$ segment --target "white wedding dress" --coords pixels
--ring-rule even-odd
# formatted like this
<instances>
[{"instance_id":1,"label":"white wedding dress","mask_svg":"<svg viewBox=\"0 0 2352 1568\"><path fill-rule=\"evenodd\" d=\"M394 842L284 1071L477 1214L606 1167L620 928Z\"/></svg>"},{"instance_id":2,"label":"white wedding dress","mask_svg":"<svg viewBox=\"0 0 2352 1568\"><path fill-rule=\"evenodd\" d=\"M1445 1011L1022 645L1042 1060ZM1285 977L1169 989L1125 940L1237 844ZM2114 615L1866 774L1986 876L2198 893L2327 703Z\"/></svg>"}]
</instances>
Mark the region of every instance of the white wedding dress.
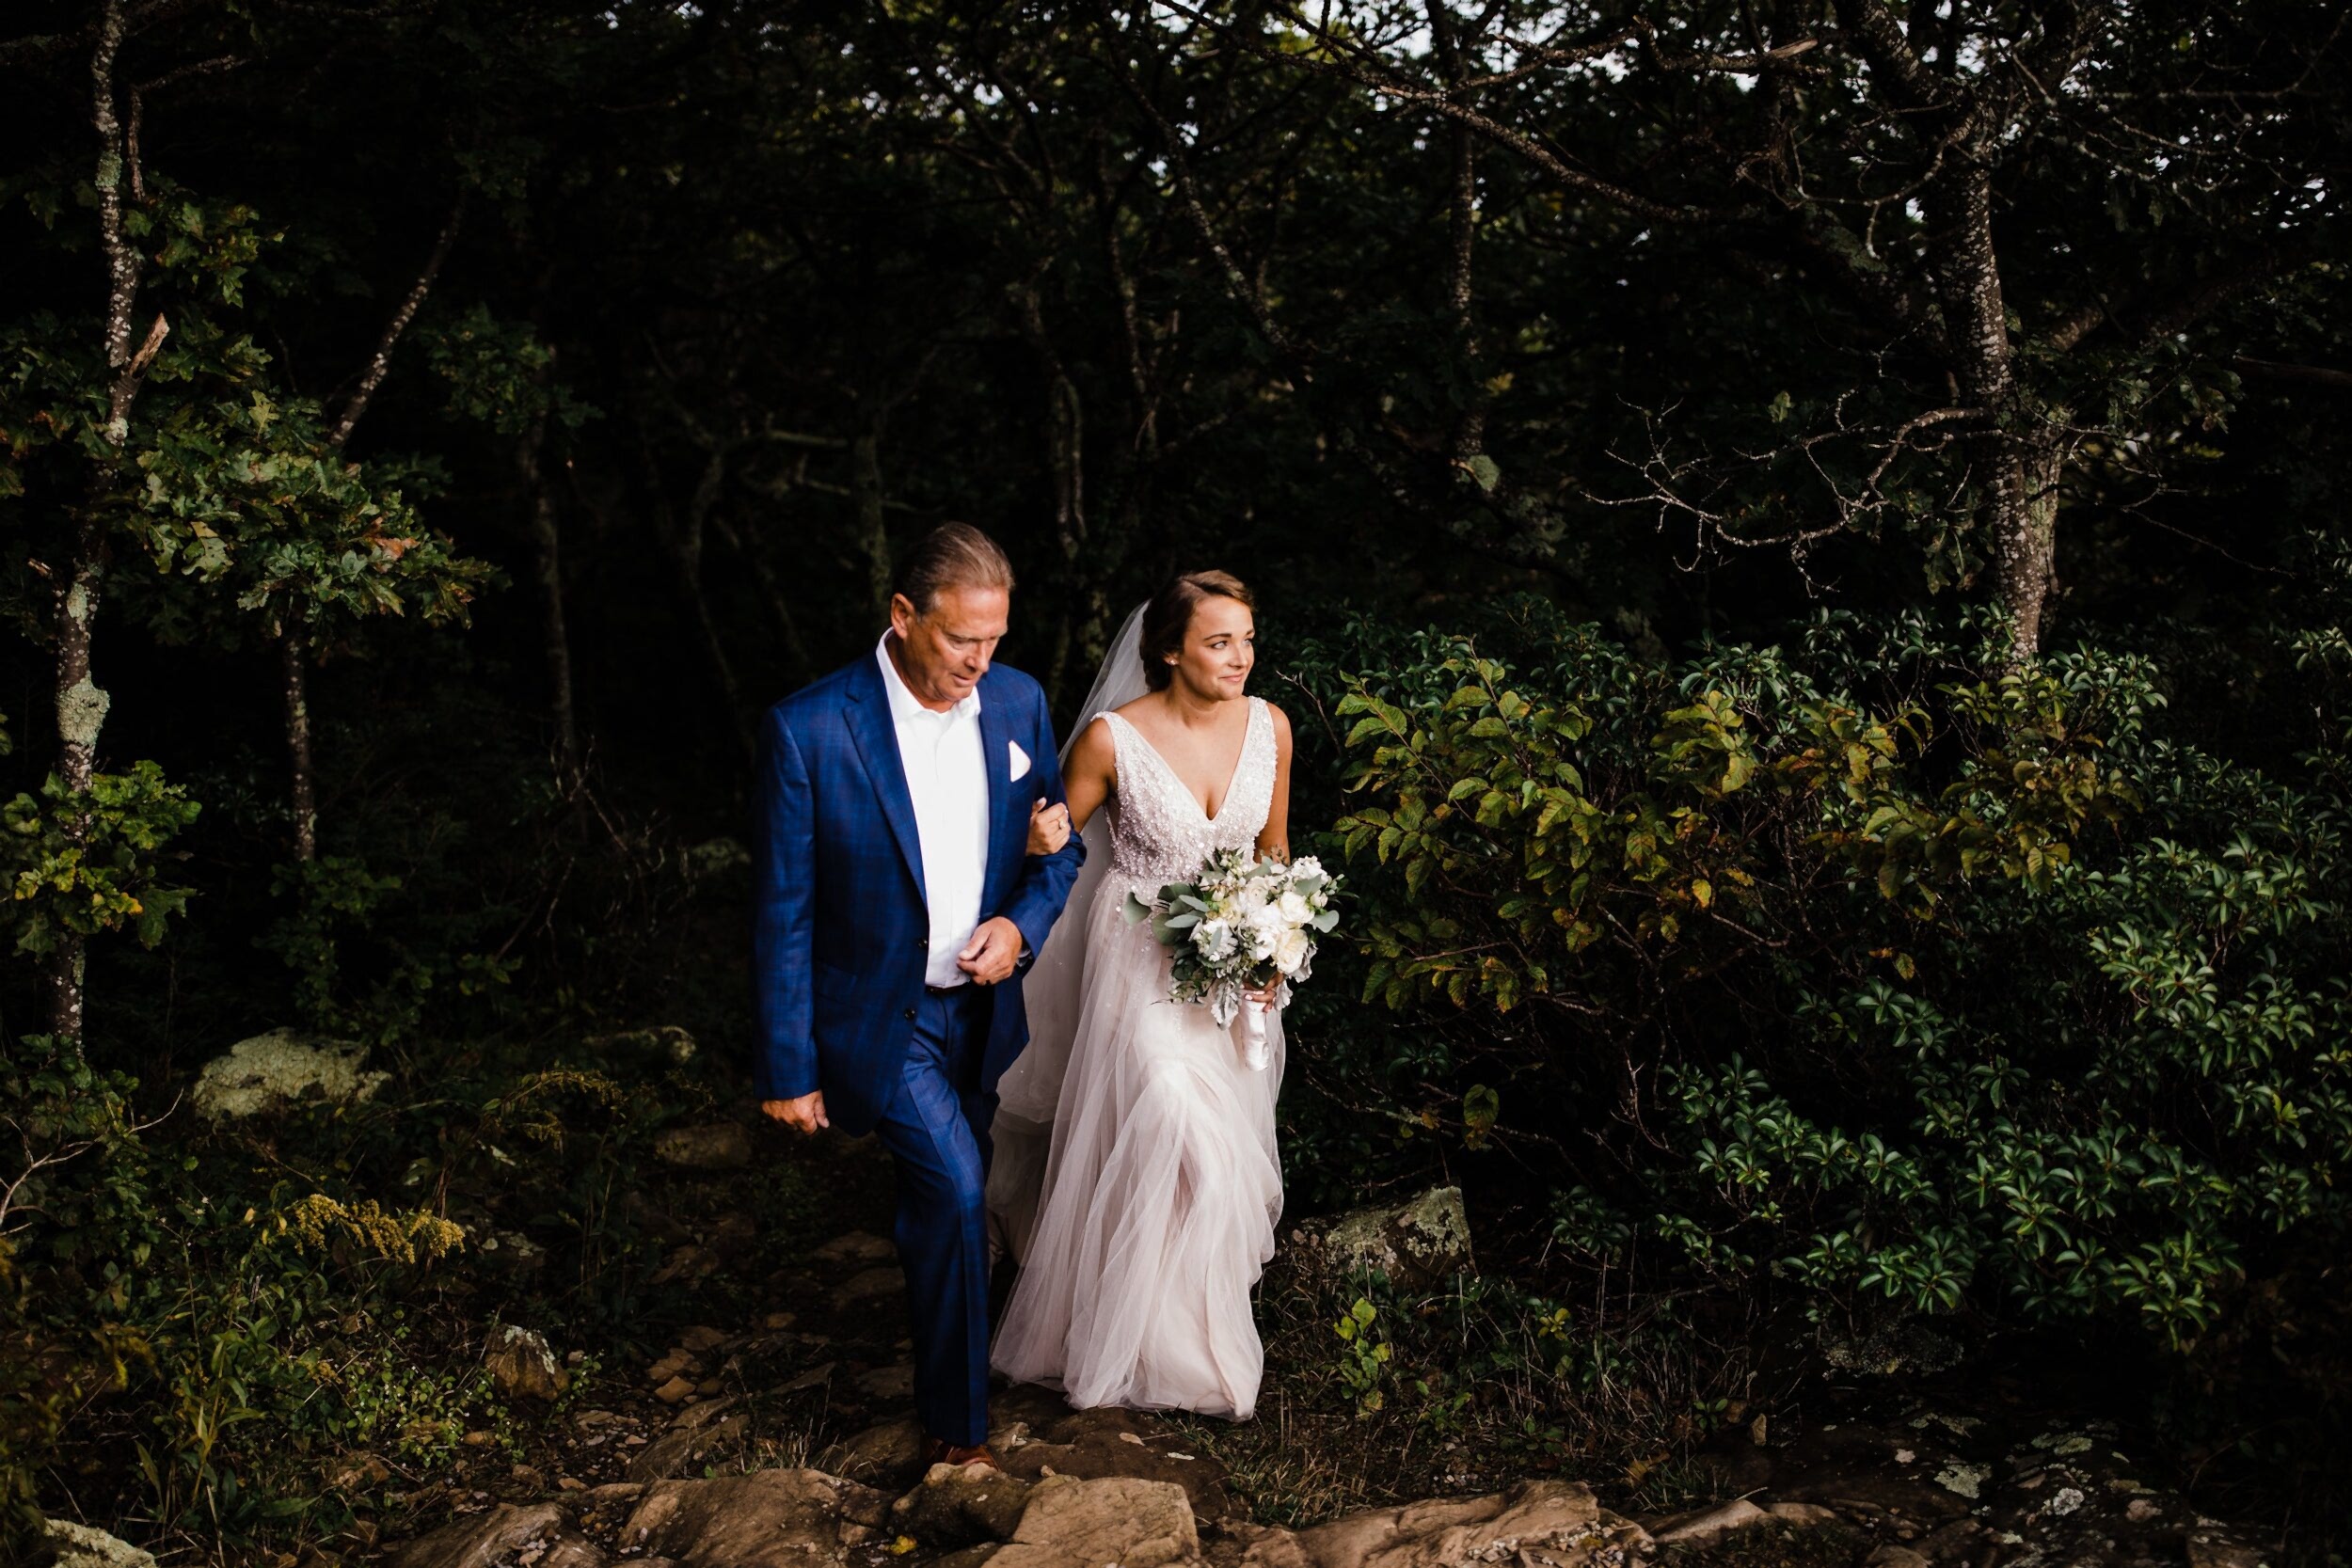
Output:
<instances>
[{"instance_id":1,"label":"white wedding dress","mask_svg":"<svg viewBox=\"0 0 2352 1568\"><path fill-rule=\"evenodd\" d=\"M1075 1016L1067 1039L1039 1038L1007 1077L990 1204L1023 1269L993 1349L992 1364L1010 1378L1060 1389L1073 1406L1177 1409L1246 1420L1253 1413L1263 1362L1250 1292L1273 1249L1282 1196L1274 1115L1283 1059L1279 1014L1268 1017L1267 1066L1253 1069L1245 1058L1243 1021L1219 1028L1205 1005L1171 1002L1169 954L1122 910L1131 890L1149 901L1166 882L1193 879L1213 849L1252 847L1268 816L1278 772L1275 725L1263 701L1251 697L1245 745L1215 819L1137 730L1115 713L1102 713L1115 747L1116 790L1106 805L1108 862L1082 909L1074 902L1046 948L1074 986ZM1057 1072L1041 1185L1034 1190L1037 1142ZM1051 1001L1033 1014L1049 1036L1057 1028Z\"/></svg>"}]
</instances>

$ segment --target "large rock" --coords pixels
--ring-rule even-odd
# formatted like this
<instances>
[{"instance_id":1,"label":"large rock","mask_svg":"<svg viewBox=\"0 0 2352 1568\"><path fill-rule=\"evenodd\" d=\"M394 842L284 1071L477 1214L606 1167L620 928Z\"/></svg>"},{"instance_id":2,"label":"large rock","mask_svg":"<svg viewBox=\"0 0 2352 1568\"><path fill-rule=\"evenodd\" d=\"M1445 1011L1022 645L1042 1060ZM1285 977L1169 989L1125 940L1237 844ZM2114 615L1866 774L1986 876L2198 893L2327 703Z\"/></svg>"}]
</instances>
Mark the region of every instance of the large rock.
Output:
<instances>
[{"instance_id":1,"label":"large rock","mask_svg":"<svg viewBox=\"0 0 2352 1568\"><path fill-rule=\"evenodd\" d=\"M888 1305L892 1299L902 1296L906 1288L903 1271L895 1267L877 1267L862 1270L842 1283L834 1292L833 1301L836 1310L847 1311L871 1307L879 1309Z\"/></svg>"},{"instance_id":2,"label":"large rock","mask_svg":"<svg viewBox=\"0 0 2352 1568\"><path fill-rule=\"evenodd\" d=\"M1300 1233L1312 1243L1324 1266L1342 1275L1378 1270L1403 1289L1419 1290L1438 1284L1471 1265L1471 1238L1459 1187L1433 1188L1401 1208L1360 1210Z\"/></svg>"},{"instance_id":3,"label":"large rock","mask_svg":"<svg viewBox=\"0 0 2352 1568\"><path fill-rule=\"evenodd\" d=\"M872 1369L859 1375L856 1386L867 1398L878 1402L890 1402L911 1399L914 1389L914 1370L911 1363L898 1363L894 1365Z\"/></svg>"},{"instance_id":4,"label":"large rock","mask_svg":"<svg viewBox=\"0 0 2352 1568\"><path fill-rule=\"evenodd\" d=\"M1728 1502L1677 1517L1662 1525L1653 1525L1654 1538L1661 1544L1682 1542L1709 1540L1724 1533L1771 1522L1776 1515L1746 1498L1735 1498ZM1803 1504L1782 1504L1786 1508L1804 1508Z\"/></svg>"},{"instance_id":5,"label":"large rock","mask_svg":"<svg viewBox=\"0 0 2352 1568\"><path fill-rule=\"evenodd\" d=\"M2263 1555L2255 1548L2229 1541L2210 1531L2201 1529L2190 1534L2185 1544L2189 1568L2260 1568Z\"/></svg>"},{"instance_id":6,"label":"large rock","mask_svg":"<svg viewBox=\"0 0 2352 1568\"><path fill-rule=\"evenodd\" d=\"M51 1568L157 1568L154 1556L103 1530L68 1520L48 1519L44 1521L44 1544L54 1555Z\"/></svg>"},{"instance_id":7,"label":"large rock","mask_svg":"<svg viewBox=\"0 0 2352 1568\"><path fill-rule=\"evenodd\" d=\"M742 1169L752 1164L753 1150L748 1132L739 1122L724 1121L703 1125L668 1128L655 1137L653 1148L654 1156L667 1164L689 1169L712 1170Z\"/></svg>"},{"instance_id":8,"label":"large rock","mask_svg":"<svg viewBox=\"0 0 2352 1568\"><path fill-rule=\"evenodd\" d=\"M686 1568L809 1568L812 1563L842 1563L850 1547L864 1544L887 1516L887 1499L873 1490L813 1470L771 1469L703 1481L669 1481L650 1486L621 1528L619 1543L624 1555L668 1557Z\"/></svg>"},{"instance_id":9,"label":"large rock","mask_svg":"<svg viewBox=\"0 0 2352 1568\"><path fill-rule=\"evenodd\" d=\"M1199 1560L1200 1544L1193 1512L1181 1486L1126 1478L1089 1481L1055 1476L1034 1488L1011 1542L989 1559L989 1568L1150 1568Z\"/></svg>"},{"instance_id":10,"label":"large rock","mask_svg":"<svg viewBox=\"0 0 2352 1568\"><path fill-rule=\"evenodd\" d=\"M810 1256L818 1260L834 1264L853 1263L867 1266L888 1263L896 1258L896 1249L892 1242L864 1231L852 1231L835 1237L814 1249Z\"/></svg>"},{"instance_id":11,"label":"large rock","mask_svg":"<svg viewBox=\"0 0 2352 1568\"><path fill-rule=\"evenodd\" d=\"M630 1481L653 1481L672 1479L715 1456L739 1448L749 1433L750 1421L730 1398L688 1406L662 1435L640 1450L626 1469Z\"/></svg>"},{"instance_id":12,"label":"large rock","mask_svg":"<svg viewBox=\"0 0 2352 1568\"><path fill-rule=\"evenodd\" d=\"M930 1546L958 1547L1014 1538L1033 1489L1025 1482L989 1466L955 1466L944 1464L932 1465L922 1482L892 1505L891 1530Z\"/></svg>"},{"instance_id":13,"label":"large rock","mask_svg":"<svg viewBox=\"0 0 2352 1568\"><path fill-rule=\"evenodd\" d=\"M1122 1478L1176 1484L1185 1491L1197 1517L1218 1520L1233 1511L1224 1481L1225 1470L1213 1459L1180 1451L1179 1439L1131 1411L1105 1408L1071 1413L1058 1398L1038 1389L1017 1388L992 1402L993 1413L999 1422L1025 1416L1043 1430L1015 1424L991 1435L990 1442L1006 1472L1031 1482L1052 1474L1084 1480Z\"/></svg>"},{"instance_id":14,"label":"large rock","mask_svg":"<svg viewBox=\"0 0 2352 1568\"><path fill-rule=\"evenodd\" d=\"M559 1366L556 1356L544 1337L530 1329L510 1325L493 1330L484 1361L500 1393L509 1400L529 1399L551 1403L569 1386L570 1375Z\"/></svg>"},{"instance_id":15,"label":"large rock","mask_svg":"<svg viewBox=\"0 0 2352 1568\"><path fill-rule=\"evenodd\" d=\"M527 1506L502 1504L455 1521L438 1530L392 1550L386 1559L386 1568L501 1568L519 1560L531 1561L537 1568L603 1568L607 1555L587 1540L566 1529L564 1511L554 1503Z\"/></svg>"},{"instance_id":16,"label":"large rock","mask_svg":"<svg viewBox=\"0 0 2352 1568\"><path fill-rule=\"evenodd\" d=\"M645 1239L667 1248L689 1243L694 1238L691 1228L676 1215L660 1206L640 1190L633 1188L623 1196L621 1202L622 1214Z\"/></svg>"},{"instance_id":17,"label":"large rock","mask_svg":"<svg viewBox=\"0 0 2352 1568\"><path fill-rule=\"evenodd\" d=\"M1429 1501L1350 1516L1300 1532L1276 1531L1256 1538L1243 1558L1244 1568L1460 1568L1516 1560L1561 1568L1626 1568L1653 1548L1642 1527L1601 1511L1589 1489L1579 1482L1527 1482L1505 1493L1465 1499Z\"/></svg>"},{"instance_id":18,"label":"large rock","mask_svg":"<svg viewBox=\"0 0 2352 1568\"><path fill-rule=\"evenodd\" d=\"M917 1468L925 1439L919 1421L912 1417L870 1427L834 1445L818 1459L827 1471L856 1481L869 1483L901 1478Z\"/></svg>"},{"instance_id":19,"label":"large rock","mask_svg":"<svg viewBox=\"0 0 2352 1568\"><path fill-rule=\"evenodd\" d=\"M239 1041L202 1069L192 1097L197 1111L209 1119L240 1119L278 1112L301 1103L342 1103L369 1100L389 1078L389 1073L360 1071L367 1053L364 1045L316 1038L285 1028Z\"/></svg>"}]
</instances>

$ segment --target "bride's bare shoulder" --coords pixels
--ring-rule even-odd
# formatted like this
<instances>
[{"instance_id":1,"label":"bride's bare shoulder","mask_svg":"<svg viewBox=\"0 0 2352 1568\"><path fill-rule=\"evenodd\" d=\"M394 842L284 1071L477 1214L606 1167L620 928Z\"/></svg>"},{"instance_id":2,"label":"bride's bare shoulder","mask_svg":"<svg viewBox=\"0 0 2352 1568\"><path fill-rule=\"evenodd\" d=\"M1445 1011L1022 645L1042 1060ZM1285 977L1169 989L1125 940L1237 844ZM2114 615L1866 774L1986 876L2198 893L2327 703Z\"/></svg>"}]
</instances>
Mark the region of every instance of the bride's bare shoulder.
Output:
<instances>
[{"instance_id":1,"label":"bride's bare shoulder","mask_svg":"<svg viewBox=\"0 0 2352 1568\"><path fill-rule=\"evenodd\" d=\"M1115 741L1109 726L1102 721L1105 715L1097 715L1077 736L1071 747L1071 768L1065 771L1074 771L1083 767L1098 767L1106 771L1115 754Z\"/></svg>"}]
</instances>

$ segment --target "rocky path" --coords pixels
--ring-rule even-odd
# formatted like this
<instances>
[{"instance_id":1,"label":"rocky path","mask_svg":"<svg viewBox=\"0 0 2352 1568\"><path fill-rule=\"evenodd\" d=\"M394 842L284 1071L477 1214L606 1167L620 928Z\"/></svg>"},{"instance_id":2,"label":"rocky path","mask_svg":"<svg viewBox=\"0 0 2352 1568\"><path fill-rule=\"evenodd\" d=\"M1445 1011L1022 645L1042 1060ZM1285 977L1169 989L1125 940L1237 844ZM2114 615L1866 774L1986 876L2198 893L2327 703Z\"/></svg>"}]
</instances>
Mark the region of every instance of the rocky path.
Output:
<instances>
[{"instance_id":1,"label":"rocky path","mask_svg":"<svg viewBox=\"0 0 2352 1568\"><path fill-rule=\"evenodd\" d=\"M1699 1456L1725 1501L1682 1517L1622 1517L1578 1481L1533 1481L1495 1494L1375 1510L1295 1531L1263 1526L1235 1504L1221 1468L1168 1423L1122 1410L1077 1412L1035 1387L1004 1390L992 1407L1002 1471L919 1471L898 1272L889 1243L866 1229L846 1229L776 1274L755 1322L691 1325L652 1366L555 1412L546 1467L517 1465L505 1486L455 1499L456 1518L427 1536L383 1548L387 1568L1628 1568L1636 1563L1836 1565L1856 1568L2052 1568L2059 1563L2252 1568L2261 1558L2172 1496L2143 1483L2105 1429L2010 1431L1929 1407L1778 1433L1761 1421ZM879 1225L882 1164L853 1146L827 1156L836 1218ZM493 1350L502 1383L561 1400L561 1359L522 1337ZM705 1131L679 1139L679 1163L735 1166L739 1132ZM711 1239L681 1239L669 1265L690 1278ZM1372 1215L1351 1228L1377 1234L1383 1222Z\"/></svg>"}]
</instances>

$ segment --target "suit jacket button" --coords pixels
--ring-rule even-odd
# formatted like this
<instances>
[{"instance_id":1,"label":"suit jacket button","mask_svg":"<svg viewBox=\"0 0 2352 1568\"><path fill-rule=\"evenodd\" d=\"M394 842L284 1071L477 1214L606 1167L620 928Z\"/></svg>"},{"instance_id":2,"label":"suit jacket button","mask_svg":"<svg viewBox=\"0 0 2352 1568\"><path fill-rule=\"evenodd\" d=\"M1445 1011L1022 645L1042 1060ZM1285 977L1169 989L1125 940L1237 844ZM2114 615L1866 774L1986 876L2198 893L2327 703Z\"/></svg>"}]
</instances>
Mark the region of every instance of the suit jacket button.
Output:
<instances>
[{"instance_id":1,"label":"suit jacket button","mask_svg":"<svg viewBox=\"0 0 2352 1568\"><path fill-rule=\"evenodd\" d=\"M916 1016L916 1009L910 1007L904 1010L904 1018L908 1021L914 1021Z\"/></svg>"}]
</instances>

